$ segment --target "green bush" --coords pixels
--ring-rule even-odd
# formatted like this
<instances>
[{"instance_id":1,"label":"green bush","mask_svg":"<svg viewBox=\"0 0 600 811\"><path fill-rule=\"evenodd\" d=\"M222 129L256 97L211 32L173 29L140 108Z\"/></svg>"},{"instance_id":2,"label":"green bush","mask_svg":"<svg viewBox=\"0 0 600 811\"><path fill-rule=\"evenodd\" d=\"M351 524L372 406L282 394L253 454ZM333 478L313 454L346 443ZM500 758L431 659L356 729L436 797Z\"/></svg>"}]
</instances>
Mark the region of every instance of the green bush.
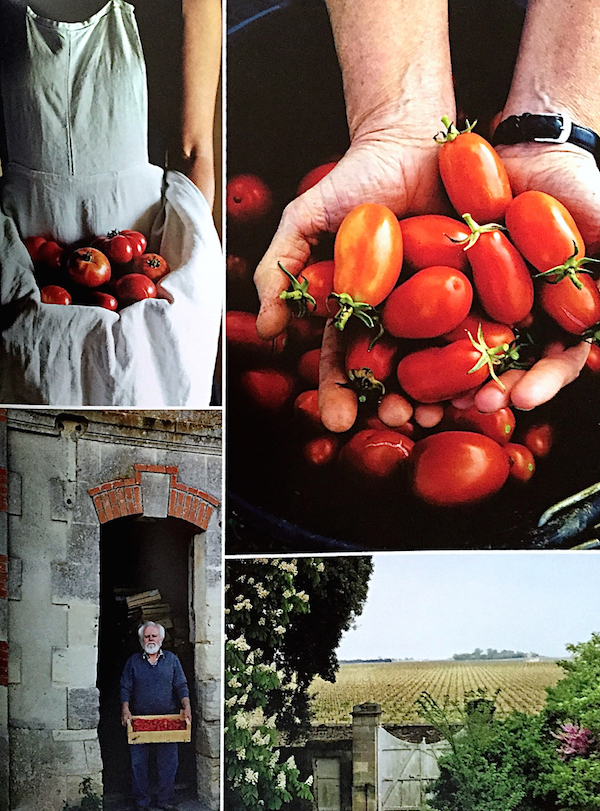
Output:
<instances>
[{"instance_id":1,"label":"green bush","mask_svg":"<svg viewBox=\"0 0 600 811\"><path fill-rule=\"evenodd\" d=\"M80 804L74 805L69 805L66 801L63 807L63 811L101 811L102 807L102 798L93 792L91 777L84 777L80 785L80 792L82 796Z\"/></svg>"}]
</instances>

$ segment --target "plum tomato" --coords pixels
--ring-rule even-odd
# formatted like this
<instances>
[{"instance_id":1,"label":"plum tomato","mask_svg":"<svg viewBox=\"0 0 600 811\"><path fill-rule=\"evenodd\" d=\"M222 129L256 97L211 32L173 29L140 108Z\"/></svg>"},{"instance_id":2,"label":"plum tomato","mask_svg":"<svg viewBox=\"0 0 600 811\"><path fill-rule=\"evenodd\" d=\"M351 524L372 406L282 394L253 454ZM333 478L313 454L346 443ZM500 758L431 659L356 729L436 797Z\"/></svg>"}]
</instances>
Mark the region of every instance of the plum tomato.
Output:
<instances>
[{"instance_id":1,"label":"plum tomato","mask_svg":"<svg viewBox=\"0 0 600 811\"><path fill-rule=\"evenodd\" d=\"M593 343L590 346L590 351L585 365L588 370L595 374L600 373L600 345Z\"/></svg>"},{"instance_id":2,"label":"plum tomato","mask_svg":"<svg viewBox=\"0 0 600 811\"><path fill-rule=\"evenodd\" d=\"M466 338L468 332L475 336L481 326L484 339L488 346L496 346L503 343L511 344L515 339L515 334L507 325L485 319L476 312L472 310L465 319L453 330L443 335L444 340L450 342Z\"/></svg>"},{"instance_id":3,"label":"plum tomato","mask_svg":"<svg viewBox=\"0 0 600 811\"><path fill-rule=\"evenodd\" d=\"M291 400L295 387L295 379L287 373L273 368L249 369L241 374L240 381L242 388L251 401L260 409L271 412L276 412L280 410Z\"/></svg>"},{"instance_id":4,"label":"plum tomato","mask_svg":"<svg viewBox=\"0 0 600 811\"><path fill-rule=\"evenodd\" d=\"M125 307L142 300L156 298L156 288L153 282L149 278L142 274L134 273L129 273L118 280L115 286L115 293L121 307Z\"/></svg>"},{"instance_id":5,"label":"plum tomato","mask_svg":"<svg viewBox=\"0 0 600 811\"><path fill-rule=\"evenodd\" d=\"M391 293L399 277L403 260L402 233L397 218L389 208L380 204L366 203L353 208L343 220L336 235L334 247L334 266L333 295L338 301L340 308L335 318L336 327L341 330L353 313L369 326L373 326L373 309Z\"/></svg>"},{"instance_id":6,"label":"plum tomato","mask_svg":"<svg viewBox=\"0 0 600 811\"><path fill-rule=\"evenodd\" d=\"M156 283L171 271L165 259L157 253L145 253L133 257L132 272L143 274Z\"/></svg>"},{"instance_id":7,"label":"plum tomato","mask_svg":"<svg viewBox=\"0 0 600 811\"><path fill-rule=\"evenodd\" d=\"M444 416L446 420L457 428L483 433L493 439L501 445L506 445L512 437L516 424L514 413L510 408L505 407L491 413L481 413L475 405L465 409L459 409L450 404L446 410Z\"/></svg>"},{"instance_id":8,"label":"plum tomato","mask_svg":"<svg viewBox=\"0 0 600 811\"><path fill-rule=\"evenodd\" d=\"M421 270L393 290L386 300L382 312L382 323L387 332L396 337L416 339L437 337L453 329L463 321L469 313L473 298L473 289L469 280L461 271L445 266L433 266Z\"/></svg>"},{"instance_id":9,"label":"plum tomato","mask_svg":"<svg viewBox=\"0 0 600 811\"><path fill-rule=\"evenodd\" d=\"M257 175L245 173L237 175L228 181L226 188L226 212L230 221L244 225L256 223L265 218L271 211L273 204L273 199L271 191L267 184Z\"/></svg>"},{"instance_id":10,"label":"plum tomato","mask_svg":"<svg viewBox=\"0 0 600 811\"><path fill-rule=\"evenodd\" d=\"M336 165L338 161L331 161L315 167L308 172L300 181L296 192L296 196L299 196L315 185L327 175Z\"/></svg>"},{"instance_id":11,"label":"plum tomato","mask_svg":"<svg viewBox=\"0 0 600 811\"><path fill-rule=\"evenodd\" d=\"M594 326L600 322L600 293L592 277L584 273L576 273L577 283L573 282L573 276L569 274L554 283L544 282L541 289L539 297L542 308L566 331L572 334L580 335L586 330Z\"/></svg>"},{"instance_id":12,"label":"plum tomato","mask_svg":"<svg viewBox=\"0 0 600 811\"><path fill-rule=\"evenodd\" d=\"M97 306L112 311L116 311L118 307L117 299L112 295L106 292L94 290L89 293L89 302L91 306Z\"/></svg>"},{"instance_id":13,"label":"plum tomato","mask_svg":"<svg viewBox=\"0 0 600 811\"><path fill-rule=\"evenodd\" d=\"M342 462L354 470L370 478L386 478L392 475L410 455L414 445L413 441L405 435L393 430L365 429L356 433L341 449L339 457Z\"/></svg>"},{"instance_id":14,"label":"plum tomato","mask_svg":"<svg viewBox=\"0 0 600 811\"><path fill-rule=\"evenodd\" d=\"M473 282L481 304L488 316L497 322L513 325L525 318L530 313L534 299L534 287L532 278L528 268L520 253L502 232L497 228L478 226L470 216L465 215L465 219L471 228L474 238L472 242L467 244L465 251L473 272Z\"/></svg>"},{"instance_id":15,"label":"plum tomato","mask_svg":"<svg viewBox=\"0 0 600 811\"><path fill-rule=\"evenodd\" d=\"M416 443L411 458L413 490L417 496L432 505L447 507L477 502L499 491L509 475L509 459L503 448L492 439L480 433L464 431L446 431L428 436Z\"/></svg>"},{"instance_id":16,"label":"plum tomato","mask_svg":"<svg viewBox=\"0 0 600 811\"><path fill-rule=\"evenodd\" d=\"M305 315L306 313L326 318L331 317L335 312L335 305L330 298L333 286L334 260L324 260L309 265L295 278L280 265L281 269L285 272L292 286L291 290L281 292L280 298L292 302L297 302L299 316Z\"/></svg>"},{"instance_id":17,"label":"plum tomato","mask_svg":"<svg viewBox=\"0 0 600 811\"><path fill-rule=\"evenodd\" d=\"M395 360L398 350L397 342L385 335L373 342L373 336L362 328L353 335L346 348L345 363L345 371L350 380L358 382L357 378L364 379L367 375L377 388L382 389L382 385L392 374L395 367Z\"/></svg>"},{"instance_id":18,"label":"plum tomato","mask_svg":"<svg viewBox=\"0 0 600 811\"><path fill-rule=\"evenodd\" d=\"M506 224L512 241L523 256L538 272L543 273L566 262L571 256L578 260L584 257L585 249L584 242L573 218L564 205L550 195L540 191L525 191L515 197L506 210Z\"/></svg>"},{"instance_id":19,"label":"plum tomato","mask_svg":"<svg viewBox=\"0 0 600 811\"><path fill-rule=\"evenodd\" d=\"M509 473L510 477L519 481L524 482L529 481L534 474L536 468L534 456L526 446L516 443L507 443L504 448L508 456L510 467Z\"/></svg>"},{"instance_id":20,"label":"plum tomato","mask_svg":"<svg viewBox=\"0 0 600 811\"><path fill-rule=\"evenodd\" d=\"M439 168L443 184L454 208L461 216L469 212L476 221L486 223L503 219L507 208L512 198L512 193L507 173L496 151L484 138L471 131L471 127L460 133L446 116L441 120L447 129L446 133L439 133L436 139L441 145L438 158Z\"/></svg>"},{"instance_id":21,"label":"plum tomato","mask_svg":"<svg viewBox=\"0 0 600 811\"><path fill-rule=\"evenodd\" d=\"M299 393L294 402L294 414L306 425L323 428L322 422L320 416L318 406L318 392L316 388Z\"/></svg>"},{"instance_id":22,"label":"plum tomato","mask_svg":"<svg viewBox=\"0 0 600 811\"><path fill-rule=\"evenodd\" d=\"M468 268L468 263L464 248L461 242L469 237L469 228L461 221L444 215L424 214L399 220L403 238L404 260L413 270L420 270L437 265L441 265L454 268L463 272Z\"/></svg>"},{"instance_id":23,"label":"plum tomato","mask_svg":"<svg viewBox=\"0 0 600 811\"><path fill-rule=\"evenodd\" d=\"M526 446L536 458L544 458L550 453L554 440L554 431L551 425L547 423L532 425L526 431L522 439L522 444Z\"/></svg>"},{"instance_id":24,"label":"plum tomato","mask_svg":"<svg viewBox=\"0 0 600 811\"><path fill-rule=\"evenodd\" d=\"M319 365L321 352L320 348L314 348L303 353L298 362L298 373L302 380L317 389L319 382Z\"/></svg>"},{"instance_id":25,"label":"plum tomato","mask_svg":"<svg viewBox=\"0 0 600 811\"><path fill-rule=\"evenodd\" d=\"M41 289L40 294L41 301L46 304L69 305L72 303L72 298L69 292L63 287L56 285L47 285Z\"/></svg>"},{"instance_id":26,"label":"plum tomato","mask_svg":"<svg viewBox=\"0 0 600 811\"><path fill-rule=\"evenodd\" d=\"M97 287L108 282L111 276L111 267L108 259L100 250L90 247L84 247L73 251L69 257L67 265L69 275L72 281L86 287Z\"/></svg>"}]
</instances>

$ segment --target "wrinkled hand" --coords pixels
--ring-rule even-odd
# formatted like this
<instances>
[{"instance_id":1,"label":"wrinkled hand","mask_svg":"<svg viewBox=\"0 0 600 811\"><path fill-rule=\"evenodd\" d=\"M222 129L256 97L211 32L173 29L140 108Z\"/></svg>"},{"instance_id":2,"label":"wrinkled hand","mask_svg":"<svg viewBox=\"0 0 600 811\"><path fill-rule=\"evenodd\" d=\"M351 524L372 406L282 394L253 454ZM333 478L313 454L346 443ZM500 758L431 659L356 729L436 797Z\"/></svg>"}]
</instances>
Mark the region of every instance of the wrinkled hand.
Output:
<instances>
[{"instance_id":1,"label":"wrinkled hand","mask_svg":"<svg viewBox=\"0 0 600 811\"><path fill-rule=\"evenodd\" d=\"M312 247L322 232L335 232L347 213L361 203L373 202L387 205L399 216L444 211L444 205L437 165L438 146L433 140L408 142L399 140L392 131L381 131L355 142L333 170L315 186L290 203L284 211L280 224L268 250L256 270L254 279L262 306L257 321L257 329L262 338L273 338L284 330L290 316L288 305L278 295L288 287L288 280L278 267L278 261L291 273L297 276L307 263Z\"/></svg>"},{"instance_id":2,"label":"wrinkled hand","mask_svg":"<svg viewBox=\"0 0 600 811\"><path fill-rule=\"evenodd\" d=\"M574 218L586 245L588 256L600 251L600 175L593 156L582 149L571 145L548 145L528 143L511 146L498 146L497 150L507 170L515 195L527 190L542 191L552 195L565 205ZM562 387L577 378L589 354L589 345L584 342L567 349L557 343L546 348L543 358L527 372L511 372L502 379L508 390L503 393L496 384L487 384L476 394L475 401L480 411L492 411L509 403L522 410L530 410L552 399Z\"/></svg>"}]
</instances>

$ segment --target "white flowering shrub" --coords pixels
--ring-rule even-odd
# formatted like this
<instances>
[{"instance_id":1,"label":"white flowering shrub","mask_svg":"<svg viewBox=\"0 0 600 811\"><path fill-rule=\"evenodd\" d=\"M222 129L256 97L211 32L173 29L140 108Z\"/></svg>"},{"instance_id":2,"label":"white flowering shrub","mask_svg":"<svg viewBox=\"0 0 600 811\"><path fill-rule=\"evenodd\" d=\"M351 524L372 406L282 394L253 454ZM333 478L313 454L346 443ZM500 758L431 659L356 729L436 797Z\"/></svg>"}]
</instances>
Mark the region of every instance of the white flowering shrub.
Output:
<instances>
[{"instance_id":1,"label":"white flowering shrub","mask_svg":"<svg viewBox=\"0 0 600 811\"><path fill-rule=\"evenodd\" d=\"M298 572L296 560L258 559L252 562L252 572L261 571L261 576L247 576L243 571L227 584L225 679L225 755L226 799L228 807L245 811L261 811L281 808L283 804L298 798L310 801L312 777L302 782L293 758L280 762L278 749L277 712L269 713L268 708L275 693L285 701L298 689L296 673L289 669L278 645L286 632L292 614L309 612L309 597L305 591L297 592L293 583ZM323 570L323 564L315 559L312 564L316 581ZM271 651L271 660L266 662L260 642Z\"/></svg>"}]
</instances>

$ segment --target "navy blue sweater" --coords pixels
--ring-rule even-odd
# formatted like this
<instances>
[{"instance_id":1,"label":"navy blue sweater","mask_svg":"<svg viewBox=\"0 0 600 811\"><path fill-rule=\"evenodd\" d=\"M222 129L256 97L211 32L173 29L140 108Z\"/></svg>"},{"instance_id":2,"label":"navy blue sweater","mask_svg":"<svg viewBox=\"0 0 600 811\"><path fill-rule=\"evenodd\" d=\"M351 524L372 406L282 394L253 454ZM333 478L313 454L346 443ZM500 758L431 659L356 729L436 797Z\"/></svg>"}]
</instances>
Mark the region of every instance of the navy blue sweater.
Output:
<instances>
[{"instance_id":1,"label":"navy blue sweater","mask_svg":"<svg viewBox=\"0 0 600 811\"><path fill-rule=\"evenodd\" d=\"M133 654L126 663L120 682L120 695L121 703L128 702L133 715L155 715L180 712L182 698L189 697L188 685L180 662L177 656L169 651L164 651L153 666L141 652Z\"/></svg>"}]
</instances>

